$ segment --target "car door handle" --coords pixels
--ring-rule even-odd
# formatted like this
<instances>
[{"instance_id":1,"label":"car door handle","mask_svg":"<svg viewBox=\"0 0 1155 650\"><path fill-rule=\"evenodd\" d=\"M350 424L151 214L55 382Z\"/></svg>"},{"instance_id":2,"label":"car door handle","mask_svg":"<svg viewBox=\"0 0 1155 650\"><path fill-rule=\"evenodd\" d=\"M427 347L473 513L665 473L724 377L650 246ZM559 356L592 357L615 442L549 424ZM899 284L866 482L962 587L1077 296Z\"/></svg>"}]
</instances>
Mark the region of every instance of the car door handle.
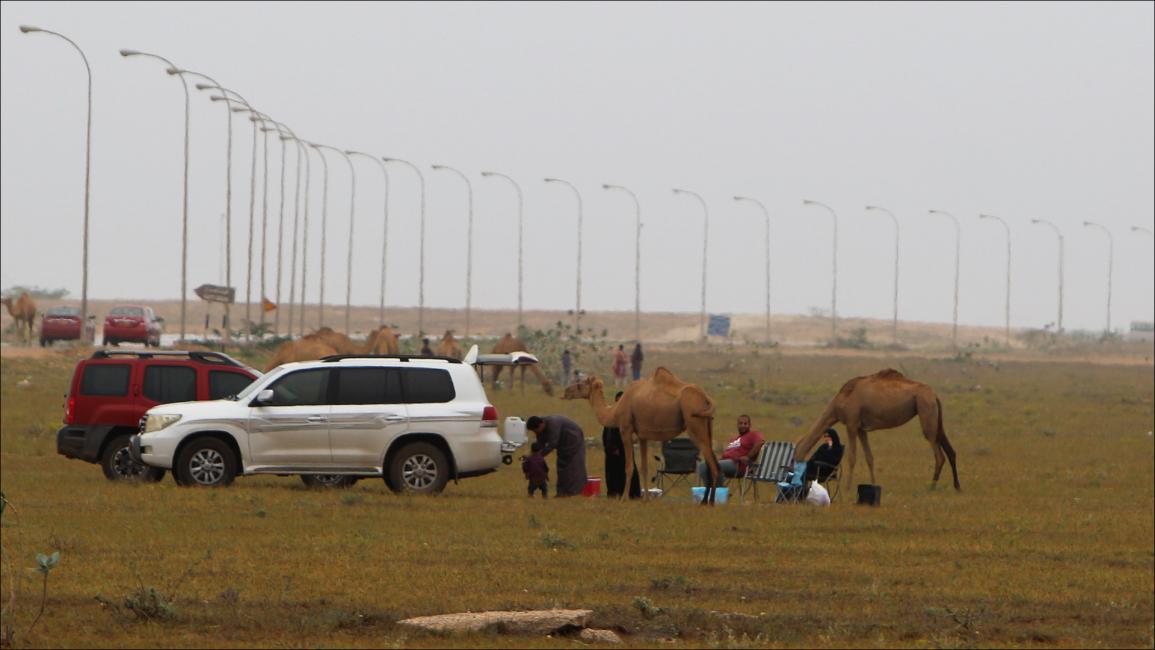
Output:
<instances>
[{"instance_id":1,"label":"car door handle","mask_svg":"<svg viewBox=\"0 0 1155 650\"><path fill-rule=\"evenodd\" d=\"M325 416L310 416L306 418L306 422L325 422L329 419Z\"/></svg>"},{"instance_id":2,"label":"car door handle","mask_svg":"<svg viewBox=\"0 0 1155 650\"><path fill-rule=\"evenodd\" d=\"M387 415L384 419L388 422L398 422L403 421L406 419L404 416L394 415Z\"/></svg>"}]
</instances>

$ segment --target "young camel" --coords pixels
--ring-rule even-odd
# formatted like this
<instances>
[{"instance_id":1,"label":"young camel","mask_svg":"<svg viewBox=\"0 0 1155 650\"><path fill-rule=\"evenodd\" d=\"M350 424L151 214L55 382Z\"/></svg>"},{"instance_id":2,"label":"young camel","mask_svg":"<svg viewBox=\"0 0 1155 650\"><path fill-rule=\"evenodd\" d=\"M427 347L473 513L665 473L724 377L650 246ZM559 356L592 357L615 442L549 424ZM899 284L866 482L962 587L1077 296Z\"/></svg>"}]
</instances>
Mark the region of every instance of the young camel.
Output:
<instances>
[{"instance_id":1,"label":"young camel","mask_svg":"<svg viewBox=\"0 0 1155 650\"><path fill-rule=\"evenodd\" d=\"M548 395L553 395L553 388L552 383L544 374L536 364L530 364L510 368L511 388L513 387L515 370L520 369L521 381L523 392L525 374L527 367L539 381L544 392ZM529 352L526 345L521 339L514 337L507 332L495 345L493 349L493 354L507 354L515 352ZM499 378L504 366L493 366L492 380L494 388L497 388Z\"/></svg>"},{"instance_id":2,"label":"young camel","mask_svg":"<svg viewBox=\"0 0 1155 650\"><path fill-rule=\"evenodd\" d=\"M642 379L632 382L625 390L621 399L612 406L606 405L603 393L603 382L597 377L591 375L565 389L564 399L585 398L589 400L598 420L603 426L619 428L623 444L625 468L635 468L633 442L635 434L640 444L641 468L640 476L648 477L647 441L660 442L673 439L686 430L710 469L710 482L703 504L713 504L720 469L712 445L712 423L715 406L710 397L698 386L683 382L663 366L656 370L652 379Z\"/></svg>"},{"instance_id":3,"label":"young camel","mask_svg":"<svg viewBox=\"0 0 1155 650\"><path fill-rule=\"evenodd\" d=\"M34 332L35 317L37 312L36 304L28 292L22 292L18 298L3 298L1 302L7 307L9 313L15 320L18 335L31 345Z\"/></svg>"},{"instance_id":4,"label":"young camel","mask_svg":"<svg viewBox=\"0 0 1155 650\"><path fill-rule=\"evenodd\" d=\"M855 378L847 382L833 399L808 433L801 437L796 444L795 460L804 459L828 428L839 422L846 426L850 446L848 460L848 485L853 485L853 476L856 459L856 441L861 440L873 484L875 480L873 458L867 437L867 431L895 428L903 425L917 415L924 435L930 444L935 456L935 468L933 479L937 485L945 460L949 459L956 490L961 490L956 467L956 453L946 437L942 421L942 406L933 389L926 384L908 379L897 370L885 369L874 374Z\"/></svg>"},{"instance_id":5,"label":"young camel","mask_svg":"<svg viewBox=\"0 0 1155 650\"><path fill-rule=\"evenodd\" d=\"M435 351L437 356L451 357L458 359L462 359L462 350L457 340L453 335L451 330L446 330Z\"/></svg>"}]
</instances>

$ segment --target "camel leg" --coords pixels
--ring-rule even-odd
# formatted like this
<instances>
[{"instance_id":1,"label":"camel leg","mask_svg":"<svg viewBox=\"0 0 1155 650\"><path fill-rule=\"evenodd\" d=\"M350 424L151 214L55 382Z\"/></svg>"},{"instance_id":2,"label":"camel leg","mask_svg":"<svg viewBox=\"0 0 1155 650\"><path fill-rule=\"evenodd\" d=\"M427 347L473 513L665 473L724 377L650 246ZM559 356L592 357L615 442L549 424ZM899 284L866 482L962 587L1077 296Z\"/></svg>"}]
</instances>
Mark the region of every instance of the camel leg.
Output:
<instances>
[{"instance_id":1,"label":"camel leg","mask_svg":"<svg viewBox=\"0 0 1155 650\"><path fill-rule=\"evenodd\" d=\"M623 449L624 462L627 479L626 489L619 495L619 499L628 499L629 485L629 477L632 477L632 473L635 469L633 441L633 432L625 427L620 427L619 431ZM643 499L647 497L646 483L646 479L643 474L640 478L643 489Z\"/></svg>"},{"instance_id":2,"label":"camel leg","mask_svg":"<svg viewBox=\"0 0 1155 650\"><path fill-rule=\"evenodd\" d=\"M856 459L858 437L848 425L847 434L848 454L844 460L847 467L847 486L854 486L854 474Z\"/></svg>"},{"instance_id":3,"label":"camel leg","mask_svg":"<svg viewBox=\"0 0 1155 650\"><path fill-rule=\"evenodd\" d=\"M868 437L868 433L865 428L861 428L858 433L858 437L860 438L862 445L864 454L869 470L871 478L871 484L876 484L875 478L873 454L869 445Z\"/></svg>"},{"instance_id":4,"label":"camel leg","mask_svg":"<svg viewBox=\"0 0 1155 650\"><path fill-rule=\"evenodd\" d=\"M521 392L524 396L525 388L525 366L520 366L520 378ZM513 371L511 369L511 377Z\"/></svg>"},{"instance_id":5,"label":"camel leg","mask_svg":"<svg viewBox=\"0 0 1155 650\"><path fill-rule=\"evenodd\" d=\"M639 477L640 488L642 489L644 499L648 494L649 479L648 468L648 457L647 440L643 438L639 437L639 451L641 458L641 465ZM623 495L628 496L629 488L632 475L627 470L627 478Z\"/></svg>"},{"instance_id":6,"label":"camel leg","mask_svg":"<svg viewBox=\"0 0 1155 650\"><path fill-rule=\"evenodd\" d=\"M937 402L919 400L917 404L918 413L923 433L930 445L935 456L935 468L933 476L933 484L937 486L946 458L938 439L939 408Z\"/></svg>"},{"instance_id":7,"label":"camel leg","mask_svg":"<svg viewBox=\"0 0 1155 650\"><path fill-rule=\"evenodd\" d=\"M495 391L498 387L498 381L502 372L503 368L502 366L494 366L492 377L492 384Z\"/></svg>"},{"instance_id":8,"label":"camel leg","mask_svg":"<svg viewBox=\"0 0 1155 650\"><path fill-rule=\"evenodd\" d=\"M705 505L714 503L714 495L720 479L720 468L712 447L712 433L708 432L695 431L692 427L689 432L689 436L696 446L703 460L709 469L710 478L706 487L708 491L701 503ZM710 427L711 418L706 424Z\"/></svg>"}]
</instances>

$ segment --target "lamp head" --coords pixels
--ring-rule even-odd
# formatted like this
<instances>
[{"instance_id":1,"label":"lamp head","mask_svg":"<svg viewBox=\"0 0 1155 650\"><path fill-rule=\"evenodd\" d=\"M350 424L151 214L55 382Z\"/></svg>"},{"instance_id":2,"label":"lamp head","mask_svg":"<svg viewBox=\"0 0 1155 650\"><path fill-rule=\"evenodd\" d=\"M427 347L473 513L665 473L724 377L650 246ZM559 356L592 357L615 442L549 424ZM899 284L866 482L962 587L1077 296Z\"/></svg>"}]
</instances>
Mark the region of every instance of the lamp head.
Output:
<instances>
[{"instance_id":1,"label":"lamp head","mask_svg":"<svg viewBox=\"0 0 1155 650\"><path fill-rule=\"evenodd\" d=\"M1089 226L1098 225L1093 223L1088 221L1084 221L1083 224L1085 226Z\"/></svg>"},{"instance_id":2,"label":"lamp head","mask_svg":"<svg viewBox=\"0 0 1155 650\"><path fill-rule=\"evenodd\" d=\"M484 171L480 172L483 177L489 177L494 175L494 173L489 171Z\"/></svg>"},{"instance_id":3,"label":"lamp head","mask_svg":"<svg viewBox=\"0 0 1155 650\"><path fill-rule=\"evenodd\" d=\"M170 75L175 75L184 73L186 71L172 67L168 67L170 68L166 68L166 73Z\"/></svg>"},{"instance_id":4,"label":"lamp head","mask_svg":"<svg viewBox=\"0 0 1155 650\"><path fill-rule=\"evenodd\" d=\"M432 169L437 170L442 170L447 168L443 165L436 164L432 165L431 164Z\"/></svg>"},{"instance_id":5,"label":"lamp head","mask_svg":"<svg viewBox=\"0 0 1155 650\"><path fill-rule=\"evenodd\" d=\"M1042 222L1038 219L1032 219L1031 222L1033 224L1037 224Z\"/></svg>"},{"instance_id":6,"label":"lamp head","mask_svg":"<svg viewBox=\"0 0 1155 650\"><path fill-rule=\"evenodd\" d=\"M199 90L217 89L217 86L210 84L198 83L194 85L196 89Z\"/></svg>"},{"instance_id":7,"label":"lamp head","mask_svg":"<svg viewBox=\"0 0 1155 650\"><path fill-rule=\"evenodd\" d=\"M139 51L128 49L120 49L119 52L121 56L125 57L142 54Z\"/></svg>"},{"instance_id":8,"label":"lamp head","mask_svg":"<svg viewBox=\"0 0 1155 650\"><path fill-rule=\"evenodd\" d=\"M43 30L37 27L33 26L25 25L21 25L19 28L22 33L27 33L43 31Z\"/></svg>"},{"instance_id":9,"label":"lamp head","mask_svg":"<svg viewBox=\"0 0 1155 650\"><path fill-rule=\"evenodd\" d=\"M544 182L560 182L559 179L553 178L546 178L545 177Z\"/></svg>"},{"instance_id":10,"label":"lamp head","mask_svg":"<svg viewBox=\"0 0 1155 650\"><path fill-rule=\"evenodd\" d=\"M865 206L866 211L867 210L877 210L880 209L876 206L870 205Z\"/></svg>"}]
</instances>

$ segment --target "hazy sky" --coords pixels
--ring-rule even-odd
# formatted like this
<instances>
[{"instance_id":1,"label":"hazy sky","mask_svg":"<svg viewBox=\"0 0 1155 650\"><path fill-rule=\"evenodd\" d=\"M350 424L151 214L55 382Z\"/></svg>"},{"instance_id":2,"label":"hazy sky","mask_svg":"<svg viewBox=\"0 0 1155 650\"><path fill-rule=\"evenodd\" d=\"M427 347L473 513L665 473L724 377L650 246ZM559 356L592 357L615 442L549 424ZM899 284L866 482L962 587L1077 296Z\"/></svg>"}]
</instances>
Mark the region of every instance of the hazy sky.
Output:
<instances>
[{"instance_id":1,"label":"hazy sky","mask_svg":"<svg viewBox=\"0 0 1155 650\"><path fill-rule=\"evenodd\" d=\"M1153 317L1153 237L1130 228L1155 229L1155 86L1152 3L509 3L3 3L0 7L0 116L2 120L0 283L64 287L80 297L85 105L85 70L75 50L53 35L19 33L21 23L58 31L76 41L91 60L94 87L90 297L171 299L179 296L184 105L181 84L156 59L119 57L121 47L155 53L218 80L308 141L411 160L424 170L427 186L426 305L457 308L465 305L467 194L463 180L430 164L450 165L469 176L474 196L473 308L514 308L517 303L517 198L507 180L479 176L486 169L513 176L524 190L525 308L566 310L575 304L577 205L571 189L541 179L562 178L579 188L584 212L582 306L593 311L634 309L634 205L627 194L602 190L602 183L621 184L636 192L642 210L642 310L698 312L701 298L703 212L696 199L671 193L676 186L700 193L709 206L708 311L761 314L765 307L764 218L754 205L734 203L734 194L759 198L771 212L772 311L797 314L831 306L832 219L804 198L830 205L838 214L838 310L841 316L891 317L894 231L888 216L865 205L889 208L901 223L900 319L950 322L954 279L954 229L949 220L927 209L947 210L961 221L960 323L1001 325L1004 317L1005 244L1002 227L978 213L999 215L1010 224L1013 246L1012 325L1038 327L1056 319L1058 239L1031 218L1051 219L1066 236L1065 326L1102 329L1106 315L1107 237L1082 222L1100 222L1115 235L1112 326ZM189 285L222 284L226 111L191 82ZM416 306L418 298L418 183L409 167L390 165L387 304ZM368 159L357 159L353 303L378 304L384 206L381 169ZM326 302L344 303L349 229L349 169L342 157L329 153ZM246 119L234 123L232 283L244 296L252 130ZM308 301L317 301L322 196L320 159L314 154L309 198ZM270 140L268 296L275 299L280 143ZM296 154L289 149L282 300L287 302Z\"/></svg>"}]
</instances>

